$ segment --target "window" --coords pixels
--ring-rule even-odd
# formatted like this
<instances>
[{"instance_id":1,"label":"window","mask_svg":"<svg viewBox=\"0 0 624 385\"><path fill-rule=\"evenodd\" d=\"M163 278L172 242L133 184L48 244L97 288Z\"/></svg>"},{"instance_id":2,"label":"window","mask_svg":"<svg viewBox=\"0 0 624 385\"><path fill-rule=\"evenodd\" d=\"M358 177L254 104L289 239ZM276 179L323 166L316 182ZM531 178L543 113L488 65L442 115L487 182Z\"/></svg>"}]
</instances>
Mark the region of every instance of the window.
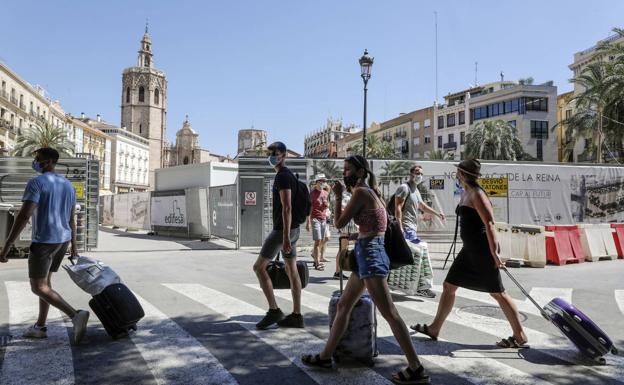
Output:
<instances>
[{"instance_id":1,"label":"window","mask_svg":"<svg viewBox=\"0 0 624 385\"><path fill-rule=\"evenodd\" d=\"M126 103L130 103L130 89L128 86L126 89Z\"/></svg>"},{"instance_id":2,"label":"window","mask_svg":"<svg viewBox=\"0 0 624 385\"><path fill-rule=\"evenodd\" d=\"M542 139L547 139L548 137L548 121L541 121L531 120L530 124L531 134L531 138Z\"/></svg>"},{"instance_id":3,"label":"window","mask_svg":"<svg viewBox=\"0 0 624 385\"><path fill-rule=\"evenodd\" d=\"M455 125L455 114L453 113L451 114L447 114L447 127L451 127Z\"/></svg>"},{"instance_id":4,"label":"window","mask_svg":"<svg viewBox=\"0 0 624 385\"><path fill-rule=\"evenodd\" d=\"M442 136L438 136L437 139L437 146L438 148L442 148L443 137Z\"/></svg>"},{"instance_id":5,"label":"window","mask_svg":"<svg viewBox=\"0 0 624 385\"><path fill-rule=\"evenodd\" d=\"M145 90L143 86L142 86L140 87L139 88L139 102L144 102L145 100Z\"/></svg>"},{"instance_id":6,"label":"window","mask_svg":"<svg viewBox=\"0 0 624 385\"><path fill-rule=\"evenodd\" d=\"M453 143L454 141L454 134L448 134L448 143Z\"/></svg>"},{"instance_id":7,"label":"window","mask_svg":"<svg viewBox=\"0 0 624 385\"><path fill-rule=\"evenodd\" d=\"M461 131L463 132L460 132L460 144L464 144L466 143L465 132Z\"/></svg>"},{"instance_id":8,"label":"window","mask_svg":"<svg viewBox=\"0 0 624 385\"><path fill-rule=\"evenodd\" d=\"M420 122L414 122L413 125L414 130L419 130L420 128Z\"/></svg>"},{"instance_id":9,"label":"window","mask_svg":"<svg viewBox=\"0 0 624 385\"><path fill-rule=\"evenodd\" d=\"M438 116L438 129L444 128L444 116Z\"/></svg>"},{"instance_id":10,"label":"window","mask_svg":"<svg viewBox=\"0 0 624 385\"><path fill-rule=\"evenodd\" d=\"M573 110L569 109L565 111L565 118L566 120L571 118L572 112L572 111Z\"/></svg>"},{"instance_id":11,"label":"window","mask_svg":"<svg viewBox=\"0 0 624 385\"><path fill-rule=\"evenodd\" d=\"M542 140L540 139L538 139L536 143L536 158L541 161L543 160L543 149Z\"/></svg>"},{"instance_id":12,"label":"window","mask_svg":"<svg viewBox=\"0 0 624 385\"><path fill-rule=\"evenodd\" d=\"M154 103L157 105L159 105L159 101L160 97L159 93L159 89L156 88L154 91Z\"/></svg>"},{"instance_id":13,"label":"window","mask_svg":"<svg viewBox=\"0 0 624 385\"><path fill-rule=\"evenodd\" d=\"M526 97L525 100L526 110L529 111L548 111L548 98L544 98Z\"/></svg>"},{"instance_id":14,"label":"window","mask_svg":"<svg viewBox=\"0 0 624 385\"><path fill-rule=\"evenodd\" d=\"M139 133L142 133L142 124L139 124Z\"/></svg>"},{"instance_id":15,"label":"window","mask_svg":"<svg viewBox=\"0 0 624 385\"><path fill-rule=\"evenodd\" d=\"M424 128L427 128L431 126L431 120L429 119L425 119L424 122Z\"/></svg>"},{"instance_id":16,"label":"window","mask_svg":"<svg viewBox=\"0 0 624 385\"><path fill-rule=\"evenodd\" d=\"M418 137L414 138L413 143L415 145L419 145L420 143L420 139L421 138Z\"/></svg>"},{"instance_id":17,"label":"window","mask_svg":"<svg viewBox=\"0 0 624 385\"><path fill-rule=\"evenodd\" d=\"M424 141L425 144L427 144L431 143L431 139L430 136L426 135L428 136L425 136Z\"/></svg>"},{"instance_id":18,"label":"window","mask_svg":"<svg viewBox=\"0 0 624 385\"><path fill-rule=\"evenodd\" d=\"M458 124L465 124L465 111L460 111L459 113L458 120Z\"/></svg>"}]
</instances>

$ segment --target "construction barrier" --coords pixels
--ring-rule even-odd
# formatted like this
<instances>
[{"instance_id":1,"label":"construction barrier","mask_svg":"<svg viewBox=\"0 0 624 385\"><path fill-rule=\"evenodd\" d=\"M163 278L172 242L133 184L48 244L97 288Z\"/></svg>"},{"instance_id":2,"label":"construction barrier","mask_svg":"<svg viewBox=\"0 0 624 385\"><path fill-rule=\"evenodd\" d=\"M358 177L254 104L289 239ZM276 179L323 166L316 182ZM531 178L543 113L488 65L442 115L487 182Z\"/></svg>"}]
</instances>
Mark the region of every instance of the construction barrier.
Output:
<instances>
[{"instance_id":1,"label":"construction barrier","mask_svg":"<svg viewBox=\"0 0 624 385\"><path fill-rule=\"evenodd\" d=\"M586 261L597 261L601 259L617 259L617 251L612 234L613 230L609 224L578 224L581 236L581 243L586 256Z\"/></svg>"},{"instance_id":2,"label":"construction barrier","mask_svg":"<svg viewBox=\"0 0 624 385\"><path fill-rule=\"evenodd\" d=\"M497 232L497 239L500 245L499 257L505 262L511 260L519 261L528 266L543 268L546 264L546 254L545 237L546 235L544 227L531 225L511 225L504 223L497 222L494 227Z\"/></svg>"},{"instance_id":3,"label":"construction barrier","mask_svg":"<svg viewBox=\"0 0 624 385\"><path fill-rule=\"evenodd\" d=\"M611 226L614 230L612 234L618 255L619 258L624 258L624 224L620 223L616 224L611 224Z\"/></svg>"},{"instance_id":4,"label":"construction barrier","mask_svg":"<svg viewBox=\"0 0 624 385\"><path fill-rule=\"evenodd\" d=\"M545 230L553 235L547 234L546 239L546 253L547 261L554 264L559 265L570 263L582 263L585 259L585 254L581 242L580 232L577 226L573 225L556 225L552 226L545 226Z\"/></svg>"}]
</instances>

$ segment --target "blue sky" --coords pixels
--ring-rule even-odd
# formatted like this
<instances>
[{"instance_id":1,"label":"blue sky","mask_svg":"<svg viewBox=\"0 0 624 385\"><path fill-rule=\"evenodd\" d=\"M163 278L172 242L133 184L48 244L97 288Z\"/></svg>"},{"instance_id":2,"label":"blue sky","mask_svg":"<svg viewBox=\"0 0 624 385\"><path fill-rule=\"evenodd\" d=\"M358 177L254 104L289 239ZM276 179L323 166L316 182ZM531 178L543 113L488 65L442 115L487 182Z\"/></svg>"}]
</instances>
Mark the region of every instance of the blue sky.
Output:
<instances>
[{"instance_id":1,"label":"blue sky","mask_svg":"<svg viewBox=\"0 0 624 385\"><path fill-rule=\"evenodd\" d=\"M537 83L554 79L560 93L571 90L569 65L575 53L610 35L612 27L623 26L624 2L618 1L390 1L155 1L20 1L5 1L2 7L3 32L0 36L0 59L30 83L40 84L71 113L101 114L109 123L120 124L121 74L124 68L135 65L146 18L149 18L156 67L166 72L169 81L167 135L172 140L187 114L204 148L219 154L235 154L237 130L252 127L268 130L270 140L283 140L289 147L302 152L304 135L322 126L329 115L362 125L362 84L357 61L366 47L375 58L369 89L368 121L381 121L431 104L435 97L434 54L434 10L438 13L438 46L439 96L464 89L474 82L474 61L478 61L478 83L498 80L501 69L509 81L532 75Z\"/></svg>"}]
</instances>

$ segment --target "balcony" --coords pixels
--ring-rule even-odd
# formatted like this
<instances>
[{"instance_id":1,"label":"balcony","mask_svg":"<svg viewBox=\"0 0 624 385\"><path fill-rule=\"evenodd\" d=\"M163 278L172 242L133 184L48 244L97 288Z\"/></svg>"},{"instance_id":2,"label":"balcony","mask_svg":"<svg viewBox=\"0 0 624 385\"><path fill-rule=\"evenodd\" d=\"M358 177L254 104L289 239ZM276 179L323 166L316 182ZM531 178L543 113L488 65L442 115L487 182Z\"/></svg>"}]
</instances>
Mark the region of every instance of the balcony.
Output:
<instances>
[{"instance_id":1,"label":"balcony","mask_svg":"<svg viewBox=\"0 0 624 385\"><path fill-rule=\"evenodd\" d=\"M403 138L407 137L407 132L398 132L394 133L394 138Z\"/></svg>"},{"instance_id":2,"label":"balcony","mask_svg":"<svg viewBox=\"0 0 624 385\"><path fill-rule=\"evenodd\" d=\"M0 92L0 96L5 99L8 100L9 100L9 96L7 92L3 90L1 91Z\"/></svg>"},{"instance_id":3,"label":"balcony","mask_svg":"<svg viewBox=\"0 0 624 385\"><path fill-rule=\"evenodd\" d=\"M26 111L26 105L25 107L24 103L20 103L19 106L19 108L25 111Z\"/></svg>"},{"instance_id":4,"label":"balcony","mask_svg":"<svg viewBox=\"0 0 624 385\"><path fill-rule=\"evenodd\" d=\"M18 99L15 97L11 97L10 99L11 103L12 103L17 106L19 105L18 103Z\"/></svg>"},{"instance_id":5,"label":"balcony","mask_svg":"<svg viewBox=\"0 0 624 385\"><path fill-rule=\"evenodd\" d=\"M448 150L453 150L457 149L457 142L448 142L443 145L443 149Z\"/></svg>"}]
</instances>

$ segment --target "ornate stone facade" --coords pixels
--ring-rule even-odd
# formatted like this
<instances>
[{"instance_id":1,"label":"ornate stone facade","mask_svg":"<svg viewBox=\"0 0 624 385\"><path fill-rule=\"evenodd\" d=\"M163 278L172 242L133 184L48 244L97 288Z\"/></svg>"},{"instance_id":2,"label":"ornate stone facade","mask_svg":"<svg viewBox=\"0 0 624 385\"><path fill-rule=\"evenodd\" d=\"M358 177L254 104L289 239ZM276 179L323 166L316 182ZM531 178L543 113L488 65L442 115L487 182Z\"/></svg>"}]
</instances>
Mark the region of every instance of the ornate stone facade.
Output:
<instances>
[{"instance_id":1,"label":"ornate stone facade","mask_svg":"<svg viewBox=\"0 0 624 385\"><path fill-rule=\"evenodd\" d=\"M213 159L209 151L202 149L199 144L199 136L197 133L191 126L187 115L186 118L181 129L176 132L176 144L165 147L165 156L164 154L165 167L170 167L182 165L201 163L215 160L219 161L219 159Z\"/></svg>"},{"instance_id":2,"label":"ornate stone facade","mask_svg":"<svg viewBox=\"0 0 624 385\"><path fill-rule=\"evenodd\" d=\"M153 56L150 37L147 28L142 38L138 58L137 66L128 68L123 71L122 84L121 125L131 132L149 140L149 186L154 187L154 170L165 166L164 159L166 132L167 92L167 82L165 73L154 68Z\"/></svg>"}]
</instances>

